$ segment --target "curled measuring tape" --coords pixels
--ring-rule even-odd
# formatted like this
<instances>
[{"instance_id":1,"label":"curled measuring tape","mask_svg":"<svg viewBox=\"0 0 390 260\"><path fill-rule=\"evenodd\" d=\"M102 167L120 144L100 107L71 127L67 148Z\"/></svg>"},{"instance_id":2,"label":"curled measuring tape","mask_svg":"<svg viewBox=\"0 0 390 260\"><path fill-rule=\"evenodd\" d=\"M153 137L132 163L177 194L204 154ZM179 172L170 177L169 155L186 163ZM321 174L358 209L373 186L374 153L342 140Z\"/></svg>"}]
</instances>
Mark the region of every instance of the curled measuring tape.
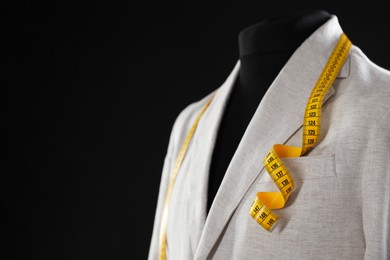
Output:
<instances>
[{"instance_id":1,"label":"curled measuring tape","mask_svg":"<svg viewBox=\"0 0 390 260\"><path fill-rule=\"evenodd\" d=\"M291 193L294 189L294 181L290 173L283 163L281 158L294 157L298 157L303 155L315 145L320 135L321 113L323 98L341 69L348 55L352 43L344 33L342 33L327 62L319 78L312 91L307 103L304 115L303 130L302 147L297 147L280 144L275 144L267 155L263 161L264 167L267 171L278 188L280 192L258 192L250 208L250 214L258 224L268 231L272 231L281 218L272 210L279 209L284 207Z\"/></svg>"}]
</instances>

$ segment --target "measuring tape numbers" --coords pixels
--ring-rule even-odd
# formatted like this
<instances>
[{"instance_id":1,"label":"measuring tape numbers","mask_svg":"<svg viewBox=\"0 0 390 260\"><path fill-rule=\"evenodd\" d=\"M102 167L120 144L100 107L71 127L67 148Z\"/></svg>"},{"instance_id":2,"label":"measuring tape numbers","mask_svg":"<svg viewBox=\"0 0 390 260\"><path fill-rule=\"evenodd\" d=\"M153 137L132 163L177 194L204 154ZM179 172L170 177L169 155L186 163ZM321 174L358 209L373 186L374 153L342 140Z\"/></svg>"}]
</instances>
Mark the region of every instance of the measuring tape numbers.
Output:
<instances>
[{"instance_id":1,"label":"measuring tape numbers","mask_svg":"<svg viewBox=\"0 0 390 260\"><path fill-rule=\"evenodd\" d=\"M304 114L303 126L302 147L289 146L281 144L275 144L264 159L263 162L264 167L278 188L279 192L258 192L250 208L250 214L255 221L267 231L272 231L276 226L280 218L273 210L280 209L284 207L289 197L294 189L294 181L290 173L283 163L281 158L296 157L302 156L316 144L320 135L321 117L322 102L325 95L340 71L349 53L352 43L344 33L342 33L327 62L319 78L312 91L307 103Z\"/></svg>"}]
</instances>

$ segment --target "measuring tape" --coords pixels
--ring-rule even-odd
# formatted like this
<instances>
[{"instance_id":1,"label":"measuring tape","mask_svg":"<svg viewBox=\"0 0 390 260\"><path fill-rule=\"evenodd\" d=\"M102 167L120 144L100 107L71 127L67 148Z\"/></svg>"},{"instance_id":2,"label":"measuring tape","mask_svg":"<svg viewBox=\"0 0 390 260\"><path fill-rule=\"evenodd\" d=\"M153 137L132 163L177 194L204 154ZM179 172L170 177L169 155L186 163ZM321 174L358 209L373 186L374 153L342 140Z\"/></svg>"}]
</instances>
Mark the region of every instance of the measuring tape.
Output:
<instances>
[{"instance_id":1,"label":"measuring tape","mask_svg":"<svg viewBox=\"0 0 390 260\"><path fill-rule=\"evenodd\" d=\"M320 135L321 113L323 98L341 69L348 55L352 43L344 33L342 33L328 61L312 91L307 103L304 116L302 147L297 147L280 144L275 144L271 149L263 161L264 167L267 171L278 188L280 192L258 192L250 208L250 214L258 224L268 231L273 231L280 218L272 209L280 209L284 207L291 193L294 189L294 182L289 171L282 162L281 158L294 157L298 157L303 155L315 145Z\"/></svg>"}]
</instances>

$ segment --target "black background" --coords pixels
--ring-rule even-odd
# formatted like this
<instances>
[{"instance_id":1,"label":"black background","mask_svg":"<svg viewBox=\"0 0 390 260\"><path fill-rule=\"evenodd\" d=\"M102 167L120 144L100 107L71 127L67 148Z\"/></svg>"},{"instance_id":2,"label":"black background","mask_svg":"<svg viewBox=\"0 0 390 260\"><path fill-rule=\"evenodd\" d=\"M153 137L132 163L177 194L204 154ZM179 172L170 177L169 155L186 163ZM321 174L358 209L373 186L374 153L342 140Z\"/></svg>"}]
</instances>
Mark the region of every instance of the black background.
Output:
<instances>
[{"instance_id":1,"label":"black background","mask_svg":"<svg viewBox=\"0 0 390 260\"><path fill-rule=\"evenodd\" d=\"M74 6L66 2L38 4L23 2L11 4L1 9L1 93L2 107L1 120L2 146L1 179L2 234L7 243L2 243L1 251L6 259L146 259L149 245L162 166L172 125L179 112L188 104L201 98L222 84L238 59L238 33L242 28L285 10L264 6L263 2L243 2L231 6L225 2L188 1L182 4L161 2L157 3L146 2L139 6L79 2ZM382 67L390 69L390 39L388 35L390 20L386 7L370 8L357 6L342 8L337 5L328 5L311 7L294 5L285 9L296 10L321 8L337 15L342 27L354 44L360 47L370 59Z\"/></svg>"}]
</instances>

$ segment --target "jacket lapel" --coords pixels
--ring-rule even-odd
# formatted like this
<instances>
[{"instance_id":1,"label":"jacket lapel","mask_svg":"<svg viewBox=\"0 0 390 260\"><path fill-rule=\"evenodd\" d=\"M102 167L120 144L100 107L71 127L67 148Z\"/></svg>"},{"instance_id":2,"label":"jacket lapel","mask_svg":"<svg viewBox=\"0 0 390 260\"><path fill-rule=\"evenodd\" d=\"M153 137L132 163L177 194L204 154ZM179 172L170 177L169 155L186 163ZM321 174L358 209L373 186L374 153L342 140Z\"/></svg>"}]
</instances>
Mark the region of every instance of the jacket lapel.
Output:
<instances>
[{"instance_id":1,"label":"jacket lapel","mask_svg":"<svg viewBox=\"0 0 390 260\"><path fill-rule=\"evenodd\" d=\"M197 246L194 259L206 259L228 222L234 211L241 201L248 189L260 172L264 175L262 161L272 146L277 143L285 143L302 125L305 106L312 89L319 77L342 31L334 15L326 24L321 27L300 46L285 65L267 91L252 118L231 161L205 222ZM239 60L235 68L229 76L230 80L217 91L222 93L218 102L222 111L217 112L219 121L239 70ZM349 72L348 59L338 77L346 77ZM335 89L331 87L324 101L335 93ZM206 170L208 171L212 152L208 152ZM215 142L215 134L211 140L211 151ZM207 183L204 179L205 184L203 194L207 194ZM201 210L204 217L206 210ZM201 199L206 202L206 197ZM205 203L201 206L205 209ZM248 207L248 218L250 216ZM216 129L212 130L216 134Z\"/></svg>"}]
</instances>

